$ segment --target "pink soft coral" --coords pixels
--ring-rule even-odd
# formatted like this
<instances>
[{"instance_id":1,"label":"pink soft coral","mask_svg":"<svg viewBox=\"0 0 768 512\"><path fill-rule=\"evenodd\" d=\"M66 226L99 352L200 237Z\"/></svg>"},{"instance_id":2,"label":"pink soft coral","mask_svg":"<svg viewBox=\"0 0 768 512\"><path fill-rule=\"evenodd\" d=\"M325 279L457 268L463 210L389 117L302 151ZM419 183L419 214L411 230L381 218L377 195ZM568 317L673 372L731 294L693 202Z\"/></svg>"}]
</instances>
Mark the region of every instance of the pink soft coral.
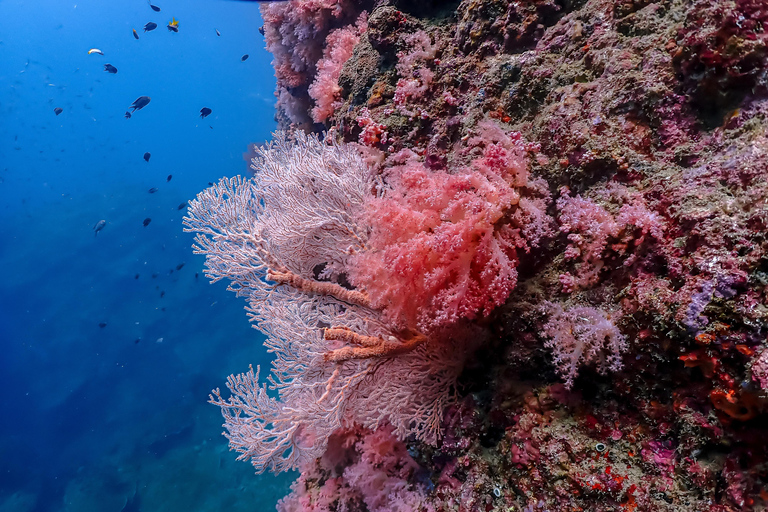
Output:
<instances>
[{"instance_id":1,"label":"pink soft coral","mask_svg":"<svg viewBox=\"0 0 768 512\"><path fill-rule=\"evenodd\" d=\"M571 197L567 188L563 188L557 203L561 231L568 234L569 244L564 253L564 259L578 261L577 276L565 273L559 277L564 292L569 293L578 288L588 288L597 284L610 254L624 259L623 266L631 266L637 259L636 251L645 243L662 238L664 227L660 216L649 210L640 194L630 192L623 187L615 185L609 187L603 194L602 201L606 203L621 204L616 215L612 214L607 208L590 199L586 199L579 196Z\"/></svg>"},{"instance_id":2,"label":"pink soft coral","mask_svg":"<svg viewBox=\"0 0 768 512\"><path fill-rule=\"evenodd\" d=\"M343 66L352 55L355 47L360 39L360 34L367 29L367 14L364 10L355 24L332 31L327 37L322 59L317 64L317 75L314 81L309 87L308 91L309 95L314 101L315 105L311 112L313 121L317 123L325 122L333 113L338 106L341 89L338 82Z\"/></svg>"},{"instance_id":3,"label":"pink soft coral","mask_svg":"<svg viewBox=\"0 0 768 512\"><path fill-rule=\"evenodd\" d=\"M292 493L280 501L277 508L279 512L337 511L366 510L373 512L393 512L432 511L433 507L425 502L426 495L423 489L414 483L414 479L420 467L408 453L405 444L393 436L391 427L383 426L373 432L355 428L340 431L330 439L327 452L320 458L305 465L299 478L292 486Z\"/></svg>"},{"instance_id":4,"label":"pink soft coral","mask_svg":"<svg viewBox=\"0 0 768 512\"><path fill-rule=\"evenodd\" d=\"M318 63L334 52L325 45L331 31L344 27L351 28L361 11L359 3L353 0L290 0L283 2L262 2L261 7L261 14L264 21L264 33L267 50L273 55L273 64L277 81L278 110L297 126L311 127L311 120L308 114L311 107L307 88L314 81L318 71ZM328 90L330 84L320 87ZM339 55L330 60L340 60Z\"/></svg>"},{"instance_id":5,"label":"pink soft coral","mask_svg":"<svg viewBox=\"0 0 768 512\"><path fill-rule=\"evenodd\" d=\"M596 364L600 372L616 371L622 368L621 354L627 347L626 339L615 325L610 314L592 307L580 306L564 310L560 305L548 302L543 305L550 318L543 328L543 334L547 339L544 345L553 350L557 372L564 378L566 388L571 388L581 365Z\"/></svg>"},{"instance_id":6,"label":"pink soft coral","mask_svg":"<svg viewBox=\"0 0 768 512\"><path fill-rule=\"evenodd\" d=\"M366 224L372 225L368 249L351 258L350 276L353 283L368 292L373 306L384 311L386 319L402 328L417 328L427 332L451 324L462 318L471 319L487 314L505 301L517 281L518 249L528 250L549 228L548 216L544 212L547 203L543 198L521 199L521 192L528 183L525 145L517 133L510 136L502 134L496 141L486 140L480 156L474 159L471 166L452 174L442 171L432 171L413 159L391 169L386 177L388 187L381 196L366 203Z\"/></svg>"},{"instance_id":7,"label":"pink soft coral","mask_svg":"<svg viewBox=\"0 0 768 512\"><path fill-rule=\"evenodd\" d=\"M412 111L407 108L408 103L420 100L427 93L434 78L434 72L426 65L435 58L436 48L432 44L429 35L422 29L404 38L404 42L410 50L398 52L398 62L396 66L397 72L401 77L397 83L393 101L401 113L412 116L424 111L418 109Z\"/></svg>"},{"instance_id":8,"label":"pink soft coral","mask_svg":"<svg viewBox=\"0 0 768 512\"><path fill-rule=\"evenodd\" d=\"M764 349L752 362L751 371L753 379L758 382L761 389L764 390L768 390L768 349Z\"/></svg>"}]
</instances>

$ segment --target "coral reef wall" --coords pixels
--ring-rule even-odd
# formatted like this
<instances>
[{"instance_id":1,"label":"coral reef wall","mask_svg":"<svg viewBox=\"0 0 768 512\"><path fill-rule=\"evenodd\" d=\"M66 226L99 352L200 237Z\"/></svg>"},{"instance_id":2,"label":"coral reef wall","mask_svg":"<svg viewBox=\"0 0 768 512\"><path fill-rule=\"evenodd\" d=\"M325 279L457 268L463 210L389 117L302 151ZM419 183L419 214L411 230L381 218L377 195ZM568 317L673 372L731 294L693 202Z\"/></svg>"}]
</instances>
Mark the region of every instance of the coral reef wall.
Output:
<instances>
[{"instance_id":1,"label":"coral reef wall","mask_svg":"<svg viewBox=\"0 0 768 512\"><path fill-rule=\"evenodd\" d=\"M282 510L637 511L756 511L768 508L768 234L768 5L762 0L541 0L387 1L294 0L263 5L267 48L274 53L278 84L278 119L284 128L323 133L341 143L356 143L386 183L408 195L410 177L426 173L436 189L473 173L494 181L493 152L518 143L527 156L523 182L504 174L513 196L482 229L517 250L503 262L510 279L497 287L492 278L476 279L474 310L463 315L485 331L488 339L465 366L456 386L457 399L443 415L442 436L436 446L394 437L391 428L381 427L375 434L350 427L331 438L326 456L306 463ZM488 205L503 192L474 192Z\"/></svg>"}]
</instances>

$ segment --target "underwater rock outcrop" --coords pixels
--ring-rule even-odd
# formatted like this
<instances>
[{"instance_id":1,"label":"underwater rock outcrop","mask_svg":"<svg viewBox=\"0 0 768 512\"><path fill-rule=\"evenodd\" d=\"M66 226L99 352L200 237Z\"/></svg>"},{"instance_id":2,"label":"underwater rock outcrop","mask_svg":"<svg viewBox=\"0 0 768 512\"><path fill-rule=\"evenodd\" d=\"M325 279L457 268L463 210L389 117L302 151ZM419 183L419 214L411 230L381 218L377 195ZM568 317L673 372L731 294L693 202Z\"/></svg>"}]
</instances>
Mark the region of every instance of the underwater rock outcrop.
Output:
<instances>
[{"instance_id":1,"label":"underwater rock outcrop","mask_svg":"<svg viewBox=\"0 0 768 512\"><path fill-rule=\"evenodd\" d=\"M768 404L768 5L758 0L509 0L415 1L293 0L262 5L268 49L274 54L278 86L277 118L283 128L326 134L338 144L356 144L380 185L376 193L415 213L437 215L430 232L438 236L476 211L498 213L473 220L485 227L462 234L463 249L455 254L422 236L419 266L396 264L408 260L404 248L419 237L390 241L368 254L371 263L390 270L403 295L419 288L407 269L437 269L426 264L435 253L463 263L478 288L466 291L473 307L451 317L432 314L456 294L439 295L453 278L396 312L397 290L379 294L383 321L425 331L444 317L481 332L482 344L466 362L454 388L456 396L440 419L441 438L431 445L382 425L375 433L350 424L326 439L327 454L302 461L302 475L280 510L615 511L756 511L768 508L768 446L765 442ZM417 205L419 190L435 189L457 187L482 199L464 203L480 210ZM499 261L515 274L502 283L493 279L505 272L476 250L485 235L516 248ZM492 169L508 168L514 143L526 161L524 174L507 175L508 190L500 187ZM504 207L481 209L496 200ZM466 262L479 253L476 267Z\"/></svg>"}]
</instances>

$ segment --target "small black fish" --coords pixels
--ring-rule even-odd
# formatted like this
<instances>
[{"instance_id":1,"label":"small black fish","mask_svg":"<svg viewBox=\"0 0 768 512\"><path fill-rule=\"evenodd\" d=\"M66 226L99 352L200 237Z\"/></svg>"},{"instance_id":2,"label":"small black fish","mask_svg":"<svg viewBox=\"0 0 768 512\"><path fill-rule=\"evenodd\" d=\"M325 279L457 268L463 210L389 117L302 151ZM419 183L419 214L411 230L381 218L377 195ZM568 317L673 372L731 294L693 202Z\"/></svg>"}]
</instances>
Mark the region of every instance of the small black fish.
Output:
<instances>
[{"instance_id":1,"label":"small black fish","mask_svg":"<svg viewBox=\"0 0 768 512\"><path fill-rule=\"evenodd\" d=\"M181 263L176 266L176 270L178 271L179 270L185 266L185 263L183 262Z\"/></svg>"},{"instance_id":2,"label":"small black fish","mask_svg":"<svg viewBox=\"0 0 768 512\"><path fill-rule=\"evenodd\" d=\"M151 194L153 194L158 191L158 188L154 187L153 187L148 190L148 192Z\"/></svg>"},{"instance_id":3,"label":"small black fish","mask_svg":"<svg viewBox=\"0 0 768 512\"><path fill-rule=\"evenodd\" d=\"M179 32L178 26L179 22L173 18L172 17L172 21L168 23L167 27L169 31L171 31L177 33Z\"/></svg>"},{"instance_id":4,"label":"small black fish","mask_svg":"<svg viewBox=\"0 0 768 512\"><path fill-rule=\"evenodd\" d=\"M170 180L171 182L172 176L170 173L167 177L166 181L169 182Z\"/></svg>"},{"instance_id":5,"label":"small black fish","mask_svg":"<svg viewBox=\"0 0 768 512\"><path fill-rule=\"evenodd\" d=\"M106 224L106 220L102 219L95 224L93 228L94 232L95 232L95 236L104 228Z\"/></svg>"},{"instance_id":6,"label":"small black fish","mask_svg":"<svg viewBox=\"0 0 768 512\"><path fill-rule=\"evenodd\" d=\"M208 184L208 186L213 186L213 183L209 181Z\"/></svg>"},{"instance_id":7,"label":"small black fish","mask_svg":"<svg viewBox=\"0 0 768 512\"><path fill-rule=\"evenodd\" d=\"M137 280L138 280L140 276L141 275L137 273L136 275L135 273L134 279Z\"/></svg>"},{"instance_id":8,"label":"small black fish","mask_svg":"<svg viewBox=\"0 0 768 512\"><path fill-rule=\"evenodd\" d=\"M201 118L205 118L206 117L212 113L212 111L211 109L207 107L203 107L200 111L200 116Z\"/></svg>"},{"instance_id":9,"label":"small black fish","mask_svg":"<svg viewBox=\"0 0 768 512\"><path fill-rule=\"evenodd\" d=\"M264 36L265 34L265 30L264 26L260 26L258 30L261 35Z\"/></svg>"},{"instance_id":10,"label":"small black fish","mask_svg":"<svg viewBox=\"0 0 768 512\"><path fill-rule=\"evenodd\" d=\"M134 38L138 40L139 38L139 36L135 29L132 29L132 31Z\"/></svg>"},{"instance_id":11,"label":"small black fish","mask_svg":"<svg viewBox=\"0 0 768 512\"><path fill-rule=\"evenodd\" d=\"M248 54L244 54L241 58L241 61L246 61L249 57L249 55Z\"/></svg>"},{"instance_id":12,"label":"small black fish","mask_svg":"<svg viewBox=\"0 0 768 512\"><path fill-rule=\"evenodd\" d=\"M132 112L134 112L141 109L147 105L151 100L151 98L147 96L140 96L138 99L133 102L129 108L133 108Z\"/></svg>"},{"instance_id":13,"label":"small black fish","mask_svg":"<svg viewBox=\"0 0 768 512\"><path fill-rule=\"evenodd\" d=\"M104 70L108 72L108 73L115 74L118 72L117 68L112 65L107 63L107 64L104 65Z\"/></svg>"},{"instance_id":14,"label":"small black fish","mask_svg":"<svg viewBox=\"0 0 768 512\"><path fill-rule=\"evenodd\" d=\"M218 36L220 36L221 35L219 31L216 29L215 30L215 31L217 35Z\"/></svg>"},{"instance_id":15,"label":"small black fish","mask_svg":"<svg viewBox=\"0 0 768 512\"><path fill-rule=\"evenodd\" d=\"M145 227L149 225L151 221L151 218L145 218L143 222L143 226ZM155 277L154 275L153 277Z\"/></svg>"},{"instance_id":16,"label":"small black fish","mask_svg":"<svg viewBox=\"0 0 768 512\"><path fill-rule=\"evenodd\" d=\"M143 159L147 162L149 162L151 155L149 152L145 152L143 156Z\"/></svg>"},{"instance_id":17,"label":"small black fish","mask_svg":"<svg viewBox=\"0 0 768 512\"><path fill-rule=\"evenodd\" d=\"M157 28L157 24L153 22L148 22L144 27L144 32L152 31L153 30Z\"/></svg>"},{"instance_id":18,"label":"small black fish","mask_svg":"<svg viewBox=\"0 0 768 512\"><path fill-rule=\"evenodd\" d=\"M163 298L165 294L165 291L161 291L160 294L160 298Z\"/></svg>"},{"instance_id":19,"label":"small black fish","mask_svg":"<svg viewBox=\"0 0 768 512\"><path fill-rule=\"evenodd\" d=\"M107 323L103 322L101 322L97 325L101 328L105 328L107 325Z\"/></svg>"},{"instance_id":20,"label":"small black fish","mask_svg":"<svg viewBox=\"0 0 768 512\"><path fill-rule=\"evenodd\" d=\"M152 5L151 2L148 2L151 9L156 12L160 12L161 10L158 6Z\"/></svg>"},{"instance_id":21,"label":"small black fish","mask_svg":"<svg viewBox=\"0 0 768 512\"><path fill-rule=\"evenodd\" d=\"M177 208L177 210L181 210L187 207L187 203L181 203Z\"/></svg>"},{"instance_id":22,"label":"small black fish","mask_svg":"<svg viewBox=\"0 0 768 512\"><path fill-rule=\"evenodd\" d=\"M55 108L54 109L55 115L57 115L57 116L63 112L63 109L59 107Z\"/></svg>"},{"instance_id":23,"label":"small black fish","mask_svg":"<svg viewBox=\"0 0 768 512\"><path fill-rule=\"evenodd\" d=\"M126 111L124 116L126 119L130 119L132 117L130 112Z\"/></svg>"},{"instance_id":24,"label":"small black fish","mask_svg":"<svg viewBox=\"0 0 768 512\"><path fill-rule=\"evenodd\" d=\"M134 341L135 344L138 344L141 340L141 338L136 338Z\"/></svg>"}]
</instances>

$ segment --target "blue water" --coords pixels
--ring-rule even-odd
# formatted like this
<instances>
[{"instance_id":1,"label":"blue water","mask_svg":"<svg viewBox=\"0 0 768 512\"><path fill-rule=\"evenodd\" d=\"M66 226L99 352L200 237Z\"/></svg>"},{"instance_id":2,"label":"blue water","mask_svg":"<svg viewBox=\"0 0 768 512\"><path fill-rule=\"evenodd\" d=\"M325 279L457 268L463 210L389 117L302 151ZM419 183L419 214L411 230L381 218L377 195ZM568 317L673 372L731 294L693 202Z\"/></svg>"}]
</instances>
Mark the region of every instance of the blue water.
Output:
<instances>
[{"instance_id":1,"label":"blue water","mask_svg":"<svg viewBox=\"0 0 768 512\"><path fill-rule=\"evenodd\" d=\"M0 0L0 353L0 511L205 511L272 510L293 476L254 475L251 465L236 460L222 436L219 409L206 403L210 388L223 386L227 375L247 370L249 364L269 364L260 335L248 324L242 302L221 283L210 285L202 274L203 257L191 254L192 235L182 232L182 204L219 177L247 173L246 145L267 140L274 129L274 77L261 34L257 3L216 0L156 0L162 11L156 14L144 0ZM123 112L142 94L152 97L150 104L126 120ZM165 29L172 16L179 20L179 34ZM142 27L153 20L159 28L145 34ZM95 236L93 226L103 218L107 225ZM118 67L117 75L104 72L106 62ZM214 112L204 120L198 116L202 106ZM99 48L105 55L87 54L89 48Z\"/></svg>"}]
</instances>

